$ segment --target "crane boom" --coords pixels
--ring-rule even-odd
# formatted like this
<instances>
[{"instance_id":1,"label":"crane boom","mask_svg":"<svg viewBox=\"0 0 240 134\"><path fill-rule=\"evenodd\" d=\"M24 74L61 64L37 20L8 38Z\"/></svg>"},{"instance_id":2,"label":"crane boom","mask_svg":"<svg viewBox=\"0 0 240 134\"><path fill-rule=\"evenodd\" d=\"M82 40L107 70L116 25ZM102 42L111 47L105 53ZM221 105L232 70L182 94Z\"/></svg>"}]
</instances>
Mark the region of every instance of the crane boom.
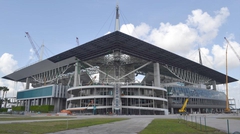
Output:
<instances>
[{"instance_id":1,"label":"crane boom","mask_svg":"<svg viewBox=\"0 0 240 134\"><path fill-rule=\"evenodd\" d=\"M187 98L184 103L181 109L179 109L179 113L183 113L187 111L185 109L189 100L189 98Z\"/></svg>"},{"instance_id":2,"label":"crane boom","mask_svg":"<svg viewBox=\"0 0 240 134\"><path fill-rule=\"evenodd\" d=\"M25 32L34 50L34 51L36 54L39 60L41 60L40 56L33 42L31 37L28 32Z\"/></svg>"},{"instance_id":3,"label":"crane boom","mask_svg":"<svg viewBox=\"0 0 240 134\"><path fill-rule=\"evenodd\" d=\"M240 62L240 57L235 50L231 45L225 36L224 38L228 44L234 52L237 57L238 57L238 58Z\"/></svg>"}]
</instances>

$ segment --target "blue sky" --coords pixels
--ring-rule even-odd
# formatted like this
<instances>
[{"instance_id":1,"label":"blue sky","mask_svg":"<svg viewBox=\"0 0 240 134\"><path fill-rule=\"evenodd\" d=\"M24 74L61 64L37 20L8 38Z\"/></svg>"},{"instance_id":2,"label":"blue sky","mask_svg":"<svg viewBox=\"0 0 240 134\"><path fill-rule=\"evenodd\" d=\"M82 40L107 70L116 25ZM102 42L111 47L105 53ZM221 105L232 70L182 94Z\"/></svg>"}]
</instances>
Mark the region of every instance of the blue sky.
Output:
<instances>
[{"instance_id":1,"label":"blue sky","mask_svg":"<svg viewBox=\"0 0 240 134\"><path fill-rule=\"evenodd\" d=\"M240 55L240 32L239 27L240 17L240 1L235 0L231 1L217 0L208 1L206 0L199 1L195 0L177 1L160 1L154 0L144 1L134 0L130 1L124 0L118 0L120 8L120 17L121 31L128 34L185 57L198 62L197 53L198 46L200 46L203 54L203 64L225 74L225 62L224 58L226 45L223 37L227 37L237 53ZM35 42L39 47L43 43L50 50L45 50L45 54L44 58L54 55L76 46L75 37L78 37L81 44L102 36L114 30L114 22L115 8L117 1L105 0L82 1L76 0L34 0L23 0L19 1L15 0L0 0L0 70L0 77L4 76L18 68L24 67L29 63L33 63L37 61L37 57L30 53L31 45L27 37L25 37L25 32L28 31ZM232 50L229 50L229 75L240 80L240 63ZM236 82L230 85L231 88L230 95L236 98L239 104L240 98L236 97L240 95L240 82ZM14 91L14 83L0 79L0 86L3 85L10 87L12 92ZM219 87L219 90L224 90L224 87Z\"/></svg>"}]
</instances>

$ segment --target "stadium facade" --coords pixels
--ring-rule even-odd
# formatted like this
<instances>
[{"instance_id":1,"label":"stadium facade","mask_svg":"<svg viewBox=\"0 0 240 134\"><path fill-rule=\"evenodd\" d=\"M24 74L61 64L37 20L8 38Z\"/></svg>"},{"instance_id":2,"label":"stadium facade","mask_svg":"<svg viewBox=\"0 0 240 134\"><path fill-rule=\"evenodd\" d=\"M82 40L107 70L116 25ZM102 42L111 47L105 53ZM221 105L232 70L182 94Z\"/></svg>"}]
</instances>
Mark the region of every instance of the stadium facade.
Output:
<instances>
[{"instance_id":1,"label":"stadium facade","mask_svg":"<svg viewBox=\"0 0 240 134\"><path fill-rule=\"evenodd\" d=\"M190 113L198 112L205 113L215 111L223 111L226 107L226 95L216 90L216 85L225 83L226 75L180 56L153 45L120 32L117 30L116 31L71 49L29 66L18 70L4 77L6 79L18 82L26 82L26 90L18 91L17 95L18 105L25 106L25 110L29 112L29 107L33 105L55 105L54 111L58 112L64 109L82 113L86 113L105 114L110 113L123 114L146 115L166 115L169 113L173 114L178 113L178 109L181 108L186 98L190 98L186 109ZM118 14L117 10L116 25L116 30L119 29ZM228 76L228 82L233 82L238 80ZM33 88L29 89L30 83ZM137 80L142 77L141 81Z\"/></svg>"}]
</instances>

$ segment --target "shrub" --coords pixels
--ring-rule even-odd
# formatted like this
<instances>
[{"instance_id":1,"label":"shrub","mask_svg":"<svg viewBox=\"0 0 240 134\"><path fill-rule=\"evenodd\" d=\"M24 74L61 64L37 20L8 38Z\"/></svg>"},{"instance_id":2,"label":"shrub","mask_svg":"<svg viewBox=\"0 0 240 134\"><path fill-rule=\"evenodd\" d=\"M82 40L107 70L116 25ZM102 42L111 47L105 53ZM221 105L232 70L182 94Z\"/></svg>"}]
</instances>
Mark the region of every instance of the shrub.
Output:
<instances>
[{"instance_id":1,"label":"shrub","mask_svg":"<svg viewBox=\"0 0 240 134\"><path fill-rule=\"evenodd\" d=\"M8 110L8 108L0 108L0 112L7 112Z\"/></svg>"},{"instance_id":2,"label":"shrub","mask_svg":"<svg viewBox=\"0 0 240 134\"><path fill-rule=\"evenodd\" d=\"M30 111L39 112L47 113L54 110L54 105L40 105L38 106L30 106Z\"/></svg>"},{"instance_id":3,"label":"shrub","mask_svg":"<svg viewBox=\"0 0 240 134\"><path fill-rule=\"evenodd\" d=\"M25 106L13 106L12 109L12 111L25 111Z\"/></svg>"}]
</instances>

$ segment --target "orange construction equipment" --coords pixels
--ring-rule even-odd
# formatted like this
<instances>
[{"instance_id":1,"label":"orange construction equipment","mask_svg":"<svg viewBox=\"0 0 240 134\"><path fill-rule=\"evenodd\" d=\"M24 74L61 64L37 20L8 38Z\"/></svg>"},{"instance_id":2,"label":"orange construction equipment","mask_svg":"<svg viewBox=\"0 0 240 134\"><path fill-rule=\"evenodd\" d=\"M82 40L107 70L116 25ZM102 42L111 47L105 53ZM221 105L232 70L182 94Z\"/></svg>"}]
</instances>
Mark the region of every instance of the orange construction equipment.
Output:
<instances>
[{"instance_id":1,"label":"orange construction equipment","mask_svg":"<svg viewBox=\"0 0 240 134\"><path fill-rule=\"evenodd\" d=\"M68 110L61 110L60 114L61 113L67 113L68 115L72 115L72 112Z\"/></svg>"}]
</instances>

